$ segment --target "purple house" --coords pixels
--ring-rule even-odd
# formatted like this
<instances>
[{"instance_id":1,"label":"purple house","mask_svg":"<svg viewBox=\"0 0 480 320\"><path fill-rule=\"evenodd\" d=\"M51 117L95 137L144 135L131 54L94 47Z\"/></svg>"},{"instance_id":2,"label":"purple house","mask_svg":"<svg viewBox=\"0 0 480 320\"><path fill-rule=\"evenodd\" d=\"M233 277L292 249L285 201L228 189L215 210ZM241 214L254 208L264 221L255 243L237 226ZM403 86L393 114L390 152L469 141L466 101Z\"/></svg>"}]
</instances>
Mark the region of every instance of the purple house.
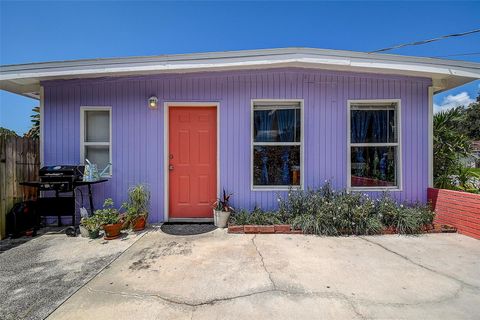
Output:
<instances>
[{"instance_id":1,"label":"purple house","mask_svg":"<svg viewBox=\"0 0 480 320\"><path fill-rule=\"evenodd\" d=\"M0 89L40 99L41 121L41 157L43 165L83 163L86 158L102 168L111 163L108 182L94 188L97 206L107 197L112 197L118 204L125 200L129 186L139 183L148 183L152 194L151 221L212 219L211 204L223 188L234 194L233 205L237 208L276 208L278 195L286 196L289 188L316 188L329 179L334 187L378 195L386 189L401 201L427 201L427 187L432 186L432 140L433 94L480 78L480 63L380 54L300 48L278 49L52 62L4 66L0 67Z\"/></svg>"}]
</instances>

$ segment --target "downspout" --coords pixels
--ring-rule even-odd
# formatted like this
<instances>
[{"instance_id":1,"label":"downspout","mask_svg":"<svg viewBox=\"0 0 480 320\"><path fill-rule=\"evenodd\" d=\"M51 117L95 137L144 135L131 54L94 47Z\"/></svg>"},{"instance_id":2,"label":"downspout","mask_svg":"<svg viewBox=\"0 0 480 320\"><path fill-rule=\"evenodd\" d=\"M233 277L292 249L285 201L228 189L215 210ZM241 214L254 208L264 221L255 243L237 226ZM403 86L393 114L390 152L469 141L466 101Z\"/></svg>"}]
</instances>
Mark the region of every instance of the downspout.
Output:
<instances>
[{"instance_id":1,"label":"downspout","mask_svg":"<svg viewBox=\"0 0 480 320\"><path fill-rule=\"evenodd\" d=\"M428 90L428 187L432 188L434 183L433 182L433 99L434 87L429 85Z\"/></svg>"},{"instance_id":2,"label":"downspout","mask_svg":"<svg viewBox=\"0 0 480 320\"><path fill-rule=\"evenodd\" d=\"M39 141L40 147L39 145L40 151L40 167L44 167L44 106L44 87L40 85L40 107L39 105L40 113L40 134Z\"/></svg>"}]
</instances>

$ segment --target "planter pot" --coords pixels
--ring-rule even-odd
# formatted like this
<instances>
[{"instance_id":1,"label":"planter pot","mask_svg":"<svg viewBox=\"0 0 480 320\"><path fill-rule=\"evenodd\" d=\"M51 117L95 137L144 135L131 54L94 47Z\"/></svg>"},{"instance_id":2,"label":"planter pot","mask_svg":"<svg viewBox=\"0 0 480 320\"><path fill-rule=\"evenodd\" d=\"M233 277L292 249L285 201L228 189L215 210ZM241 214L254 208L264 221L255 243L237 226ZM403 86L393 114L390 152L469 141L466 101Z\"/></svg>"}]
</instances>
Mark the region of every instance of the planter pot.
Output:
<instances>
[{"instance_id":1,"label":"planter pot","mask_svg":"<svg viewBox=\"0 0 480 320\"><path fill-rule=\"evenodd\" d=\"M213 210L213 215L214 225L217 226L219 213L222 212L214 209Z\"/></svg>"},{"instance_id":2,"label":"planter pot","mask_svg":"<svg viewBox=\"0 0 480 320\"><path fill-rule=\"evenodd\" d=\"M88 238L93 239L95 239L99 237L99 230L96 230L92 231L87 231L88 233Z\"/></svg>"},{"instance_id":3,"label":"planter pot","mask_svg":"<svg viewBox=\"0 0 480 320\"><path fill-rule=\"evenodd\" d=\"M103 225L103 230L104 228L105 234L104 239L109 240L115 239L119 237L122 227L123 223L121 222L114 224L109 224Z\"/></svg>"},{"instance_id":4,"label":"planter pot","mask_svg":"<svg viewBox=\"0 0 480 320\"><path fill-rule=\"evenodd\" d=\"M89 233L88 228L87 230L84 226L80 225L79 228L81 236L82 237L87 238L89 237Z\"/></svg>"},{"instance_id":5,"label":"planter pot","mask_svg":"<svg viewBox=\"0 0 480 320\"><path fill-rule=\"evenodd\" d=\"M143 216L141 216L132 221L132 227L133 231L141 231L145 229L146 223L146 218Z\"/></svg>"},{"instance_id":6,"label":"planter pot","mask_svg":"<svg viewBox=\"0 0 480 320\"><path fill-rule=\"evenodd\" d=\"M230 214L230 212L218 211L214 211L214 223L216 227L221 228L226 228Z\"/></svg>"}]
</instances>

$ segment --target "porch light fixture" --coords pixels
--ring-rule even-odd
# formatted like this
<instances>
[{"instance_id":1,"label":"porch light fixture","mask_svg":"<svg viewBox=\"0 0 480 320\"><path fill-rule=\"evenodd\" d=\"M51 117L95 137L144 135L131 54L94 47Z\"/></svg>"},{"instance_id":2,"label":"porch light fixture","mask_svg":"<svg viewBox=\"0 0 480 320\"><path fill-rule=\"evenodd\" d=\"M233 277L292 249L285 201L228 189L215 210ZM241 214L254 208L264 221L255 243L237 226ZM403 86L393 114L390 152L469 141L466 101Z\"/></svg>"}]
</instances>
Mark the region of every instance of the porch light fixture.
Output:
<instances>
[{"instance_id":1,"label":"porch light fixture","mask_svg":"<svg viewBox=\"0 0 480 320\"><path fill-rule=\"evenodd\" d=\"M153 110L156 110L158 106L158 98L155 96L151 96L148 100L148 107Z\"/></svg>"}]
</instances>

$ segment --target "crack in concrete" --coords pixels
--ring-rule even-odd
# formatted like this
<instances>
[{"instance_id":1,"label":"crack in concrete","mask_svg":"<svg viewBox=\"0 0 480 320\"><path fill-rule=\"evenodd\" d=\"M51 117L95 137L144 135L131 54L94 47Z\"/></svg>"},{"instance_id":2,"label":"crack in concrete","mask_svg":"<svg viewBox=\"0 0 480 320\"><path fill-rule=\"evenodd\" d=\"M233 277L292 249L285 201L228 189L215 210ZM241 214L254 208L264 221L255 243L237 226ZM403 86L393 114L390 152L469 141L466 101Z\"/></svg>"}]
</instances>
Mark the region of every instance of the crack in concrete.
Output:
<instances>
[{"instance_id":1,"label":"crack in concrete","mask_svg":"<svg viewBox=\"0 0 480 320\"><path fill-rule=\"evenodd\" d=\"M142 294L119 291L100 290L87 287L88 292L96 292L115 295L135 297L140 299L149 297L152 298L157 298L169 304L191 308L191 319L193 319L195 311L199 307L230 301L243 298L270 293L276 293L289 295L304 296L309 297L313 296L321 298L344 300L346 303L358 318L363 319L368 319L358 310L354 301L346 295L339 292L315 292L295 291L278 288L272 277L271 273L266 266L263 255L255 242L256 235L254 235L251 240L254 247L261 260L262 267L267 274L273 288L264 290L260 290L238 295L220 298L216 298L201 302L193 302L183 301L162 296L158 294Z\"/></svg>"},{"instance_id":2,"label":"crack in concrete","mask_svg":"<svg viewBox=\"0 0 480 320\"><path fill-rule=\"evenodd\" d=\"M272 277L271 273L267 268L264 261L264 258L260 251L255 242L255 239L257 235L256 233L252 238L251 241L261 259L262 266L265 271L268 275L270 281L275 291L277 288L277 286Z\"/></svg>"},{"instance_id":3,"label":"crack in concrete","mask_svg":"<svg viewBox=\"0 0 480 320\"><path fill-rule=\"evenodd\" d=\"M177 300L175 299L164 297L158 294L142 294L125 292L94 289L90 287L86 287L88 291L94 293L101 293L122 296L128 297L145 298L157 298L167 303L168 303L193 309L192 310L191 318L198 307L200 307L233 300L269 293L276 293L290 295L311 297L312 296L329 299L335 299L344 300L357 316L362 319L368 319L358 311L354 301L344 294L337 292L310 292L290 291L282 289L272 289L257 291L240 295L221 298L217 298L197 303Z\"/></svg>"},{"instance_id":4,"label":"crack in concrete","mask_svg":"<svg viewBox=\"0 0 480 320\"><path fill-rule=\"evenodd\" d=\"M367 242L375 245L391 253L396 255L409 262L417 266L435 274L445 277L456 282L460 284L461 287L467 287L476 291L480 290L480 288L474 285L468 283L456 278L453 276L448 274L431 268L413 260L407 256L403 255L402 254L391 249L379 243L365 238L366 237L359 236L357 237Z\"/></svg>"},{"instance_id":5,"label":"crack in concrete","mask_svg":"<svg viewBox=\"0 0 480 320\"><path fill-rule=\"evenodd\" d=\"M286 289L281 288L274 282L271 271L266 267L265 258L261 252L255 240L257 236L256 233L251 239L252 244L260 258L262 267L267 274L269 278L272 288L250 292L238 295L215 298L209 300L197 302L190 302L159 295L161 294L136 293L95 289L85 286L88 291L129 297L144 298L157 298L167 303L183 307L188 307L191 311L191 318L192 320L198 307L206 306L264 294L273 293L298 296L325 298L328 299L336 299L344 301L359 319L368 319L368 317L362 314L358 309L358 305L375 305L396 307L419 306L429 304L436 304L441 303L458 298L461 292L466 288L472 289L477 291L479 288L464 282L449 275L432 269L410 259L410 258L392 250L374 241L359 236L359 238L367 242L378 246L387 251L400 257L417 266L455 281L461 285L452 296L444 297L435 300L410 303L380 302L355 297L351 297L338 291L333 292L329 291L310 292ZM119 256L124 254L130 247L119 255ZM94 279L100 272L94 277L90 281ZM110 264L117 260L115 259Z\"/></svg>"},{"instance_id":6,"label":"crack in concrete","mask_svg":"<svg viewBox=\"0 0 480 320\"><path fill-rule=\"evenodd\" d=\"M284 289L279 289L272 277L271 273L268 269L265 264L264 257L260 251L255 241L257 234L256 234L251 238L252 243L261 259L261 261L263 268L268 275L269 279L273 286L273 290L269 292L277 292L289 294L300 295L310 295L306 292L292 291ZM333 293L331 292L325 292L326 296L321 297L333 298L337 298L345 301L350 307L355 314L362 319L367 319L364 315L360 313L356 306L354 301L351 300L348 296L338 292ZM317 294L313 294L316 296L321 296Z\"/></svg>"},{"instance_id":7,"label":"crack in concrete","mask_svg":"<svg viewBox=\"0 0 480 320\"><path fill-rule=\"evenodd\" d=\"M96 293L94 292L116 295L124 296L128 297L145 298L150 297L157 298L171 304L184 306L192 308L208 305L212 305L219 302L235 300L236 299L248 297L256 295L270 292L279 291L279 290L270 289L266 290L257 291L240 295L221 298L216 298L209 300L195 303L193 302L182 301L170 298L165 297L158 294L150 294L146 293L142 294L126 292L122 291L114 291L94 289L90 287L86 288L89 292Z\"/></svg>"}]
</instances>

